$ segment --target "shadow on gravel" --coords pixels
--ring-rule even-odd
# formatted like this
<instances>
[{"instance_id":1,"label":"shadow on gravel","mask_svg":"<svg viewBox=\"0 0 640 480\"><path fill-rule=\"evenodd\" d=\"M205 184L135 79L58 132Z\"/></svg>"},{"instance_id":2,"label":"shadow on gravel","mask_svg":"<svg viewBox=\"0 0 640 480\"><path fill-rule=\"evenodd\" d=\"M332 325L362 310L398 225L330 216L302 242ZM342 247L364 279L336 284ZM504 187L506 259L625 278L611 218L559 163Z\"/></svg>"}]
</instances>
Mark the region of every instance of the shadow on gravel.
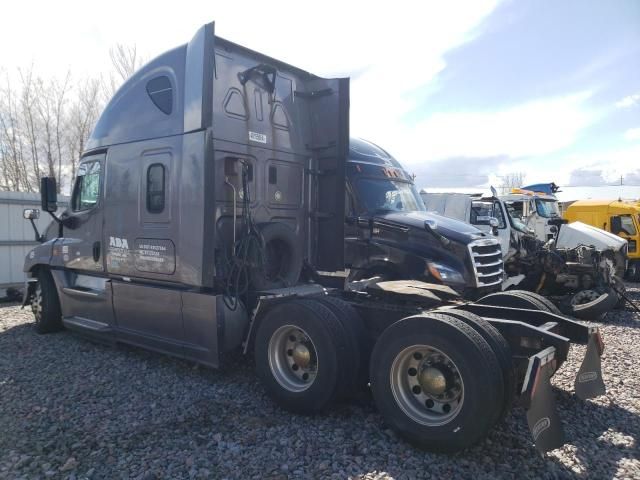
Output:
<instances>
[{"instance_id":1,"label":"shadow on gravel","mask_svg":"<svg viewBox=\"0 0 640 480\"><path fill-rule=\"evenodd\" d=\"M560 469L564 469L568 475L578 478L595 478L610 479L616 478L620 459L640 459L640 416L618 405L609 396L609 403L604 405L590 401L582 401L573 394L560 389L554 388L558 409L564 425L566 441L581 464L579 468L582 473L569 469L556 458L551 455L550 460L556 463Z\"/></svg>"}]
</instances>

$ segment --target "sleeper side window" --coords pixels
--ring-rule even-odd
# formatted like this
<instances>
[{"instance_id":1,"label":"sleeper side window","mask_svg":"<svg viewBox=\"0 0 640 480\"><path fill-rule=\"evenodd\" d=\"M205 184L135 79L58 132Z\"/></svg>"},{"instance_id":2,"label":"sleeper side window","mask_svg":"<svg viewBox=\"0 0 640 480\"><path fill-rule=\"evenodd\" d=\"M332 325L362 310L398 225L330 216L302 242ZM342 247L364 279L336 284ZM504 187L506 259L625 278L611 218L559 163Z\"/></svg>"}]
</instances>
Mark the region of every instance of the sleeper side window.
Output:
<instances>
[{"instance_id":1,"label":"sleeper side window","mask_svg":"<svg viewBox=\"0 0 640 480\"><path fill-rule=\"evenodd\" d=\"M100 161L89 161L81 163L78 169L78 174L75 180L71 203L72 211L76 212L88 210L96 206L99 200L101 174Z\"/></svg>"},{"instance_id":2,"label":"sleeper side window","mask_svg":"<svg viewBox=\"0 0 640 480\"><path fill-rule=\"evenodd\" d=\"M148 212L157 214L164 211L165 203L165 168L163 164L155 163L149 166L147 170L147 193L146 204Z\"/></svg>"}]
</instances>

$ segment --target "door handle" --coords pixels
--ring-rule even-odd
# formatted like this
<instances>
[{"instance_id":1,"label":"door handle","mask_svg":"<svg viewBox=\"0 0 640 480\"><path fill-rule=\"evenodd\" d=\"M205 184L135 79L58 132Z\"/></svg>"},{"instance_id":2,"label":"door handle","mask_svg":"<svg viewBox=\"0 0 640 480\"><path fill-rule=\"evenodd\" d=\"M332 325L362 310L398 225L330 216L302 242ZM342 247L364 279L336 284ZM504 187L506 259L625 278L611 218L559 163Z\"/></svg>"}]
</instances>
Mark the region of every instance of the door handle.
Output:
<instances>
[{"instance_id":1,"label":"door handle","mask_svg":"<svg viewBox=\"0 0 640 480\"><path fill-rule=\"evenodd\" d=\"M93 258L95 262L98 262L100 258L100 243L99 241L95 241L93 245Z\"/></svg>"}]
</instances>

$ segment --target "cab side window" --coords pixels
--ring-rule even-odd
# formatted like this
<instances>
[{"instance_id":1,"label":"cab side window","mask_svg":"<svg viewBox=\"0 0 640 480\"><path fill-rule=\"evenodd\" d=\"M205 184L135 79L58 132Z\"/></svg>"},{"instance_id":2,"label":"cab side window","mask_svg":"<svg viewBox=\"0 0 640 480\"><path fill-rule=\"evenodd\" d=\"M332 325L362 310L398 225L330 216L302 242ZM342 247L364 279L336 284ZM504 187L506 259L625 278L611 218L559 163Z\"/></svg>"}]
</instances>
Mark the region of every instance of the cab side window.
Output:
<instances>
[{"instance_id":1,"label":"cab side window","mask_svg":"<svg viewBox=\"0 0 640 480\"><path fill-rule=\"evenodd\" d=\"M99 161L88 161L80 164L74 186L71 203L72 211L77 212L88 210L96 206L99 200L100 191L101 169Z\"/></svg>"},{"instance_id":2,"label":"cab side window","mask_svg":"<svg viewBox=\"0 0 640 480\"><path fill-rule=\"evenodd\" d=\"M611 227L612 233L617 234L623 233L629 235L636 235L636 229L634 224L633 219L630 215L621 215L619 216L615 216L611 218Z\"/></svg>"}]
</instances>

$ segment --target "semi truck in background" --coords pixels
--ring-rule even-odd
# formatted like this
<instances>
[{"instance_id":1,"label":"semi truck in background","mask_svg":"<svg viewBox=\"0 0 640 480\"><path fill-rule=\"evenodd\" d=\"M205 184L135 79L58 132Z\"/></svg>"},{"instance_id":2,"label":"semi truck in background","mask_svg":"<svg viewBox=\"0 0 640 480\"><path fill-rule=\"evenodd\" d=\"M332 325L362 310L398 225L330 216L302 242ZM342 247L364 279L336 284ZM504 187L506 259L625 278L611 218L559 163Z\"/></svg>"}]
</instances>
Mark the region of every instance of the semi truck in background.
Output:
<instances>
[{"instance_id":1,"label":"semi truck in background","mask_svg":"<svg viewBox=\"0 0 640 480\"><path fill-rule=\"evenodd\" d=\"M563 445L562 425L555 408L550 378L566 360L571 343L588 347L575 382L575 393L584 400L605 393L600 364L604 346L598 329L557 314L543 297L525 292L493 292L474 302L466 301L444 281L460 274L463 283L479 287L484 267L493 269L502 262L495 258L498 241L471 226L427 214L412 184L389 155L370 156L371 146L353 144L365 158L349 158L349 79L325 79L218 37L212 23L202 27L189 43L164 53L140 69L118 91L102 113L81 158L69 208L58 217L55 179L44 177L41 182L41 207L55 222L25 259L24 269L29 277L24 300L32 309L38 334L68 329L95 339L130 344L217 367L224 352L236 349L253 356L257 374L269 395L282 407L296 413L317 413L360 388L369 388L386 424L415 444L430 450L457 451L481 441L517 400L524 407L536 447L543 452ZM409 251L426 242L435 253L422 267L443 282L356 280L339 289L325 287L323 272L345 271L345 223L371 247L371 252L351 257L352 264L402 240ZM355 203L345 222L345 200L351 194ZM23 213L31 221L41 213L33 208Z\"/></svg>"},{"instance_id":2,"label":"semi truck in background","mask_svg":"<svg viewBox=\"0 0 640 480\"><path fill-rule=\"evenodd\" d=\"M551 182L512 189L510 193L503 195L499 195L494 192L493 196L502 200L514 220L531 230L537 239L544 242L554 238L556 247L567 249L575 248L581 245L592 246L604 252L609 252L616 267L616 276L623 278L629 265L627 261L630 253L629 249L634 244L628 244L625 234L617 236L591 222L583 222L582 218L591 220L590 213L579 219L577 215L568 222L561 222L562 216L560 212L559 203L555 195L560 189L555 183ZM506 247L504 237L502 243L503 251ZM454 214L453 218L460 218Z\"/></svg>"},{"instance_id":3,"label":"semi truck in background","mask_svg":"<svg viewBox=\"0 0 640 480\"><path fill-rule=\"evenodd\" d=\"M444 284L454 288L468 298L476 299L499 289L504 274L499 241L490 234L464 222L427 211L411 177L396 159L381 147L362 139L352 138L346 167L345 226L345 262L350 271L350 280L377 277L387 280L413 279Z\"/></svg>"}]
</instances>

